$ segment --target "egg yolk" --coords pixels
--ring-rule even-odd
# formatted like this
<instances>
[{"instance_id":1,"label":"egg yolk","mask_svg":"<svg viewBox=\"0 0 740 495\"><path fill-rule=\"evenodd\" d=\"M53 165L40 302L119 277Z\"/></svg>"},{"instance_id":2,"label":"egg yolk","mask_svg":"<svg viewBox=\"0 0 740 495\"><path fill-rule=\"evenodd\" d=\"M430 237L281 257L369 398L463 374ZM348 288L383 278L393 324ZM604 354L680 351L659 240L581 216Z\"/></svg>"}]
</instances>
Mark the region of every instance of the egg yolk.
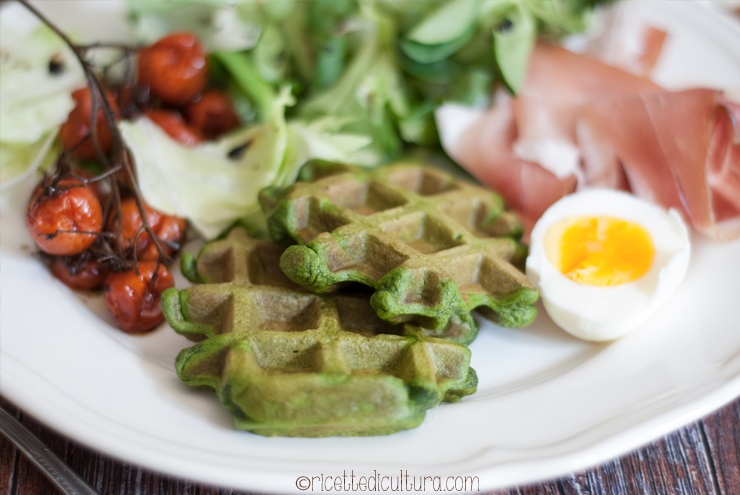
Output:
<instances>
[{"instance_id":1,"label":"egg yolk","mask_svg":"<svg viewBox=\"0 0 740 495\"><path fill-rule=\"evenodd\" d=\"M656 255L652 237L648 231L637 223L608 216L581 216L562 220L548 229L545 238L546 257L564 275L577 283L595 286L614 286L640 279L650 268Z\"/></svg>"}]
</instances>

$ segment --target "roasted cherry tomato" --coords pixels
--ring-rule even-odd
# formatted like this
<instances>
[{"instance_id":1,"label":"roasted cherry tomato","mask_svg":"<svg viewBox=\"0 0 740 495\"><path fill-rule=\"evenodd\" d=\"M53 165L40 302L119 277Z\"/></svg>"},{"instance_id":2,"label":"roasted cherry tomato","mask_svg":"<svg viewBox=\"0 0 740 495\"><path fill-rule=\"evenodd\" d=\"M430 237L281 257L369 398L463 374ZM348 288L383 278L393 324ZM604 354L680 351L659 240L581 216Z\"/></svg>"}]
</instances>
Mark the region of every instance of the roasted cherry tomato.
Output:
<instances>
[{"instance_id":1,"label":"roasted cherry tomato","mask_svg":"<svg viewBox=\"0 0 740 495\"><path fill-rule=\"evenodd\" d=\"M145 107L149 104L150 88L137 85L126 85L116 89L118 104L122 118L128 120L134 120L140 113L140 108Z\"/></svg>"},{"instance_id":2,"label":"roasted cherry tomato","mask_svg":"<svg viewBox=\"0 0 740 495\"><path fill-rule=\"evenodd\" d=\"M69 178L62 179L61 184L79 184L80 186L89 188L93 191L102 205L105 204L106 199L110 193L110 188L105 180L94 181L95 175L86 169L78 168L72 168ZM89 181L86 183L82 181Z\"/></svg>"},{"instance_id":3,"label":"roasted cherry tomato","mask_svg":"<svg viewBox=\"0 0 740 495\"><path fill-rule=\"evenodd\" d=\"M156 236L165 255L171 256L179 250L186 233L187 221L183 218L174 216L164 215L161 221L154 231ZM159 254L154 243L149 243L150 244L138 254L138 259L145 260L156 260Z\"/></svg>"},{"instance_id":4,"label":"roasted cherry tomato","mask_svg":"<svg viewBox=\"0 0 740 495\"><path fill-rule=\"evenodd\" d=\"M138 260L156 260L159 254L148 233L142 230L143 224L139 210L133 198L128 198L121 203L121 213L122 225L118 238L119 246L126 252L135 248ZM146 205L145 210L149 225L159 241L165 255L169 256L179 250L180 244L185 235L186 221L182 218L166 215ZM115 211L110 214L107 227L110 232L116 233L118 225L118 216Z\"/></svg>"},{"instance_id":5,"label":"roasted cherry tomato","mask_svg":"<svg viewBox=\"0 0 740 495\"><path fill-rule=\"evenodd\" d=\"M69 115L66 122L60 127L60 137L63 147L68 150L73 150L71 156L83 159L96 159L97 155L91 134L92 96L89 88L83 88L71 93L76 105ZM111 148L112 136L103 111L98 104L96 124L97 141L104 154ZM120 117L118 107L111 92L106 91L106 97L117 119Z\"/></svg>"},{"instance_id":6,"label":"roasted cherry tomato","mask_svg":"<svg viewBox=\"0 0 740 495\"><path fill-rule=\"evenodd\" d=\"M75 257L60 256L53 259L50 268L52 273L62 282L73 290L86 291L96 290L102 287L104 281L108 270L96 260L87 251Z\"/></svg>"},{"instance_id":7,"label":"roasted cherry tomato","mask_svg":"<svg viewBox=\"0 0 740 495\"><path fill-rule=\"evenodd\" d=\"M187 146L194 146L202 141L202 136L198 131L187 124L179 113L173 111L157 110L151 110L146 112L146 116L156 124L172 138L177 141Z\"/></svg>"},{"instance_id":8,"label":"roasted cherry tomato","mask_svg":"<svg viewBox=\"0 0 740 495\"><path fill-rule=\"evenodd\" d=\"M112 272L107 275L104 288L106 305L116 320L117 324L123 331L131 333L141 333L152 329L164 320L160 303L161 295L164 290L174 286L174 279L165 266L154 261L138 262L138 275L134 269L122 272Z\"/></svg>"},{"instance_id":9,"label":"roasted cherry tomato","mask_svg":"<svg viewBox=\"0 0 740 495\"><path fill-rule=\"evenodd\" d=\"M206 91L197 100L187 105L184 109L184 113L189 124L198 130L207 139L213 139L239 127L240 123L230 98L224 93L219 91Z\"/></svg>"},{"instance_id":10,"label":"roasted cherry tomato","mask_svg":"<svg viewBox=\"0 0 740 495\"><path fill-rule=\"evenodd\" d=\"M34 241L41 250L51 255L74 256L88 249L98 238L97 234L101 232L103 226L102 207L93 189L76 185L74 181L62 181L54 189L38 186L32 195L27 211L26 225Z\"/></svg>"},{"instance_id":11,"label":"roasted cherry tomato","mask_svg":"<svg viewBox=\"0 0 740 495\"><path fill-rule=\"evenodd\" d=\"M143 221L137 204L134 198L128 198L122 201L120 209L120 216L121 224L119 232L119 216L117 211L112 211L108 219L107 226L107 230L117 235L117 241L121 250L128 251L134 249L134 244L137 253L141 252L150 244L151 240L147 232L143 230ZM155 231L162 219L162 214L144 204L144 209L149 226Z\"/></svg>"},{"instance_id":12,"label":"roasted cherry tomato","mask_svg":"<svg viewBox=\"0 0 740 495\"><path fill-rule=\"evenodd\" d=\"M175 33L167 36L140 51L138 61L138 83L142 86L148 86L153 96L157 96L167 103L174 105L183 105L187 103L203 90L207 82L208 76L208 70L206 52L196 37L189 33Z\"/></svg>"}]
</instances>

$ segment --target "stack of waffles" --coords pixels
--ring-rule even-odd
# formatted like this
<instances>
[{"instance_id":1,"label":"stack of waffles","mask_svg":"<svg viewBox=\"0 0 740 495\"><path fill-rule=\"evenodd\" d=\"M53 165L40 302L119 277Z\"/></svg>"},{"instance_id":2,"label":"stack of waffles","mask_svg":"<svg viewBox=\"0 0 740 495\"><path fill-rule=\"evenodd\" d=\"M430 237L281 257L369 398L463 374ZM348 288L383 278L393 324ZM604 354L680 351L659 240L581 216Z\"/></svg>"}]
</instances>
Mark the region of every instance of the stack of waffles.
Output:
<instances>
[{"instance_id":1,"label":"stack of waffles","mask_svg":"<svg viewBox=\"0 0 740 495\"><path fill-rule=\"evenodd\" d=\"M169 324L178 332L200 342L177 357L177 373L188 385L212 387L235 419L236 427L260 434L294 436L379 435L419 426L428 410L443 401L455 401L475 391L478 379L470 365L469 343L477 336L478 324L471 313L474 309L501 326L524 326L534 319L537 291L520 270L527 250L519 241L521 223L505 209L501 198L491 191L455 179L433 168L412 164L397 164L371 172L338 165L315 165L303 172L302 180L289 187L262 190L260 197L272 240L255 240L237 227L227 237L204 246L197 258L183 256L183 272L196 284L187 289L166 291L163 302Z\"/></svg>"}]
</instances>

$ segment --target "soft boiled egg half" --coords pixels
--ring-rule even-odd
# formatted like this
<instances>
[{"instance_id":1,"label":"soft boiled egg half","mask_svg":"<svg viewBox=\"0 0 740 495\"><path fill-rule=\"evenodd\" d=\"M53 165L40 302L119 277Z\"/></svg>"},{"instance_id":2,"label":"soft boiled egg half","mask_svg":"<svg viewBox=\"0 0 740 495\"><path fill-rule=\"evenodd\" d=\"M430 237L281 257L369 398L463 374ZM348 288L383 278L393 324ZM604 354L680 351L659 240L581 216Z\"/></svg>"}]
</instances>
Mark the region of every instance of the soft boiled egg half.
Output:
<instances>
[{"instance_id":1,"label":"soft boiled egg half","mask_svg":"<svg viewBox=\"0 0 740 495\"><path fill-rule=\"evenodd\" d=\"M556 324L576 337L593 341L606 341L620 337L637 328L672 294L685 275L690 257L689 233L680 215L674 210L668 211L621 191L592 189L571 194L554 203L537 222L530 237L530 251L526 265L527 275L539 288L545 310Z\"/></svg>"}]
</instances>

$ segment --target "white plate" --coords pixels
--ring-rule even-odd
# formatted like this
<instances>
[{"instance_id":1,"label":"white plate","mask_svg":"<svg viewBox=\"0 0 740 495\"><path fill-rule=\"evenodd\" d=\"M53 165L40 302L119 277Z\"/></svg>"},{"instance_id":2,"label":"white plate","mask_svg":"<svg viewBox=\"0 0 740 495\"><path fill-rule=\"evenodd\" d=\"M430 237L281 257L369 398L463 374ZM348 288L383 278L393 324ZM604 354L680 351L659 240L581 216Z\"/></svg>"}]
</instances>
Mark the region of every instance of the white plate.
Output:
<instances>
[{"instance_id":1,"label":"white plate","mask_svg":"<svg viewBox=\"0 0 740 495\"><path fill-rule=\"evenodd\" d=\"M315 476L313 489L319 492L321 480L329 487L329 476L378 474L376 479L387 485L405 471L409 482L420 481L413 476L475 476L479 484L468 488L485 490L560 475L605 461L665 434L717 408L740 394L740 261L740 242L720 244L697 238L688 275L673 298L640 331L610 345L594 345L575 340L553 326L543 312L531 327L518 330L500 329L486 323L473 347L473 364L481 378L477 393L461 402L431 410L421 428L384 437L307 439L265 438L235 430L211 392L189 389L179 382L172 365L178 350L191 344L165 327L143 337L128 336L112 327L98 299L77 296L58 283L34 257L22 221L31 183L3 194L0 233L0 386L3 394L36 417L70 437L116 457L152 469L203 482L255 491L288 492ZM660 80L668 83L703 82L740 87L740 28L697 3L663 2L645 9L645 14L676 32L660 64ZM57 13L60 21L74 13Z\"/></svg>"}]
</instances>

